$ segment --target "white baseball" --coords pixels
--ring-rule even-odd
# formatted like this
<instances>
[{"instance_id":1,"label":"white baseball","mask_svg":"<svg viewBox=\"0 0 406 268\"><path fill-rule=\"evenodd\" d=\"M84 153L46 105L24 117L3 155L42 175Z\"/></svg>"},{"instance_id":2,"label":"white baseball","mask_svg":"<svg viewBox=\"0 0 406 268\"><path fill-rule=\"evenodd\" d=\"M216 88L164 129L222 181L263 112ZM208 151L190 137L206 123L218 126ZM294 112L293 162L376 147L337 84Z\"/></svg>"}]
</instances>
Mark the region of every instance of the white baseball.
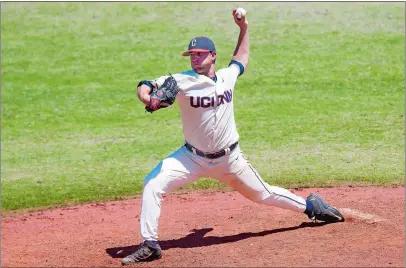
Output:
<instances>
[{"instance_id":1,"label":"white baseball","mask_svg":"<svg viewBox=\"0 0 406 268\"><path fill-rule=\"evenodd\" d=\"M246 13L247 13L245 9L241 8L237 8L236 13L237 18L240 19L243 17L245 17Z\"/></svg>"}]
</instances>

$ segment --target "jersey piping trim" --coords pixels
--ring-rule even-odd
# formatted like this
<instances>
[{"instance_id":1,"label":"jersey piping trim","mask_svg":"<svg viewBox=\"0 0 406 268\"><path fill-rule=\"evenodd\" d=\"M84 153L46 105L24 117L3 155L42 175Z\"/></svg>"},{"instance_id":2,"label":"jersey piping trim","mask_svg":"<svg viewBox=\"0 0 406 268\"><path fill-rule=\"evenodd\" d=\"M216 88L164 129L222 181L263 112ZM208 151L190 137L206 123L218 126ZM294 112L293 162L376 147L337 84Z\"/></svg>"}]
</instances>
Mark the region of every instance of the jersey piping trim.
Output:
<instances>
[{"instance_id":1,"label":"jersey piping trim","mask_svg":"<svg viewBox=\"0 0 406 268\"><path fill-rule=\"evenodd\" d=\"M252 167L249 163L249 166L251 170L252 170L257 178L269 194L272 195L271 191L267 188L263 182L259 177L257 173ZM292 201L301 205L305 205L307 204L303 204L297 201L286 196L274 193L273 193L274 195L283 197Z\"/></svg>"}]
</instances>

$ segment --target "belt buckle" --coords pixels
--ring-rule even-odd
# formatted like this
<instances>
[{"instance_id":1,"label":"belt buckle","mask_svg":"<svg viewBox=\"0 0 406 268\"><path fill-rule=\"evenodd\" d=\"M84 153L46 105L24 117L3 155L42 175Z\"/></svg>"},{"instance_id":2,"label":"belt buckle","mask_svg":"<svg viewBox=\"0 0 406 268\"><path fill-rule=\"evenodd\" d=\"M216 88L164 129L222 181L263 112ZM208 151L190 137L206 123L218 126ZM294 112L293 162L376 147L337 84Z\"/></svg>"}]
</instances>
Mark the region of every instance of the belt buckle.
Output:
<instances>
[{"instance_id":1,"label":"belt buckle","mask_svg":"<svg viewBox=\"0 0 406 268\"><path fill-rule=\"evenodd\" d=\"M197 152L196 154L196 150L193 146L192 149L192 151L196 156Z\"/></svg>"}]
</instances>

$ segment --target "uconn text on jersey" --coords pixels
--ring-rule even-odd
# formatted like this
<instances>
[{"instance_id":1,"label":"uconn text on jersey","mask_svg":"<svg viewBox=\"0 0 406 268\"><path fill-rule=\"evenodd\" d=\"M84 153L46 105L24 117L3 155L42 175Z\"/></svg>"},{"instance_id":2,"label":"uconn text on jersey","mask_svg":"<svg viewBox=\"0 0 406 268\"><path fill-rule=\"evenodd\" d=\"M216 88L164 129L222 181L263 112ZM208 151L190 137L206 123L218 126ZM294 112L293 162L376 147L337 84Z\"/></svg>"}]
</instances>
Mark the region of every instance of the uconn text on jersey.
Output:
<instances>
[{"instance_id":1,"label":"uconn text on jersey","mask_svg":"<svg viewBox=\"0 0 406 268\"><path fill-rule=\"evenodd\" d=\"M230 103L232 100L232 91L231 89L224 92L224 95L218 95L217 102L215 97L206 97L208 96L202 97L198 96L194 97L195 96L190 97L190 105L195 108L199 108L200 107L204 108L213 107L226 103Z\"/></svg>"}]
</instances>

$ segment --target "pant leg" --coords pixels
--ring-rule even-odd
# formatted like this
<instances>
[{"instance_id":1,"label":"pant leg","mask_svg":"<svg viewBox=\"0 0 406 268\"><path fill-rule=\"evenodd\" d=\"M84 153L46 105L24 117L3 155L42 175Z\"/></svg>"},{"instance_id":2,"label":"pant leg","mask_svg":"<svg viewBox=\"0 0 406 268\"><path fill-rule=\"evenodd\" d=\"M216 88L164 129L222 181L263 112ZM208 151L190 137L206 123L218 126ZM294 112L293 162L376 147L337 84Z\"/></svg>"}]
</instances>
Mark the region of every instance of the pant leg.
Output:
<instances>
[{"instance_id":1,"label":"pant leg","mask_svg":"<svg viewBox=\"0 0 406 268\"><path fill-rule=\"evenodd\" d=\"M147 176L144 181L144 187L142 197L142 205L140 223L141 235L144 241L149 240L158 241L158 223L161 211L161 207L162 195L194 181L201 176L201 167L187 155L184 147L181 148L159 163Z\"/></svg>"},{"instance_id":2,"label":"pant leg","mask_svg":"<svg viewBox=\"0 0 406 268\"><path fill-rule=\"evenodd\" d=\"M256 170L251 165L238 146L232 153L226 162L221 164L221 168L219 168L216 175L216 179L228 185L237 191L245 197L255 202L267 205L273 206L298 212L304 212L306 208L306 202L304 198L300 197L285 189L275 186L271 186L263 180Z\"/></svg>"}]
</instances>

